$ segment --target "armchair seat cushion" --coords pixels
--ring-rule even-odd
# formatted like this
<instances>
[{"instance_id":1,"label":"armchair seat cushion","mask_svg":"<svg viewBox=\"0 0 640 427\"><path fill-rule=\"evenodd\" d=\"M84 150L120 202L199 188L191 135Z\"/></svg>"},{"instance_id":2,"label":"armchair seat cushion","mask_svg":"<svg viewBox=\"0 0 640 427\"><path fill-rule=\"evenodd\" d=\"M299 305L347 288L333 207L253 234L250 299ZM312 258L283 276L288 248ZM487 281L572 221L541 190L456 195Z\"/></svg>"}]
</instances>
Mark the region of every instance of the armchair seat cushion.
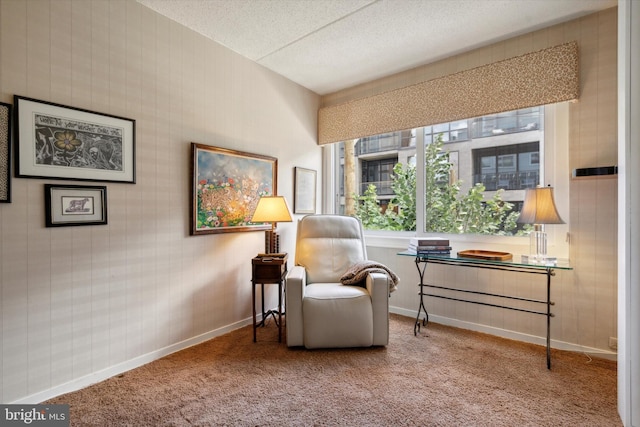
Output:
<instances>
[{"instance_id":1,"label":"armchair seat cushion","mask_svg":"<svg viewBox=\"0 0 640 427\"><path fill-rule=\"evenodd\" d=\"M307 286L305 292L305 297L312 299L346 299L362 297L370 298L368 291L364 288L359 286L345 285L338 283L312 283Z\"/></svg>"},{"instance_id":2,"label":"armchair seat cushion","mask_svg":"<svg viewBox=\"0 0 640 427\"><path fill-rule=\"evenodd\" d=\"M364 347L373 345L373 312L370 294L365 288L354 286L343 285L339 283L314 283L307 286L305 290L305 297L302 302L304 338L304 347L309 348L342 347Z\"/></svg>"}]
</instances>

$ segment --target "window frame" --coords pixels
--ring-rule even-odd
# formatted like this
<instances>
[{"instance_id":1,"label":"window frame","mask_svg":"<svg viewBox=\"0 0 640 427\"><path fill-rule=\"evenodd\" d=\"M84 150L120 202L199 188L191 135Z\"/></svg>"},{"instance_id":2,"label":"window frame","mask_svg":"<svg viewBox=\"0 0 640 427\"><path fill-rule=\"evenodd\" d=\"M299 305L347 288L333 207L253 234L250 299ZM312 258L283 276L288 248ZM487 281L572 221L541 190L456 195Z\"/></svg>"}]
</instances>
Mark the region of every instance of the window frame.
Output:
<instances>
[{"instance_id":1,"label":"window frame","mask_svg":"<svg viewBox=\"0 0 640 427\"><path fill-rule=\"evenodd\" d=\"M544 126L544 147L540 151L540 169L541 183L554 187L555 200L559 213L565 224L547 226L549 252L562 259L569 259L569 213L570 203L569 190L570 178L568 145L569 133L569 101L543 106ZM416 231L364 230L368 246L406 249L409 237L420 236L438 236L447 238L451 241L455 251L466 249L483 249L507 251L512 253L519 261L520 255L529 253L529 236L509 236L466 234L428 233L424 231L425 223L424 191L425 171L423 167L417 167L416 172L418 199L416 206ZM336 174L336 166L339 160L334 144L323 145L323 185L324 191L323 212L336 213L340 197L335 190ZM424 132L419 130L415 135L416 159L423 159L425 155Z\"/></svg>"}]
</instances>

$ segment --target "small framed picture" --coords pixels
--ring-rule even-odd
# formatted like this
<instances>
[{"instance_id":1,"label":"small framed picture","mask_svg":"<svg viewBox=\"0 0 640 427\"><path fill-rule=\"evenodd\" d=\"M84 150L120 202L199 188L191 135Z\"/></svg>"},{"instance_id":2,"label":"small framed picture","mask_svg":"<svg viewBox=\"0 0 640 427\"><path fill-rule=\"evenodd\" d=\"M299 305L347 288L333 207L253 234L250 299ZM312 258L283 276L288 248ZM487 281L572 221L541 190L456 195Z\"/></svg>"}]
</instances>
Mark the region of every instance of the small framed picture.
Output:
<instances>
[{"instance_id":1,"label":"small framed picture","mask_svg":"<svg viewBox=\"0 0 640 427\"><path fill-rule=\"evenodd\" d=\"M316 171L299 167L295 167L294 187L294 213L299 214L312 214L316 213Z\"/></svg>"},{"instance_id":2,"label":"small framed picture","mask_svg":"<svg viewBox=\"0 0 640 427\"><path fill-rule=\"evenodd\" d=\"M15 173L17 177L36 178L44 178L135 183L135 120L62 105L14 95L16 147Z\"/></svg>"},{"instance_id":3,"label":"small framed picture","mask_svg":"<svg viewBox=\"0 0 640 427\"><path fill-rule=\"evenodd\" d=\"M76 226L85 225L102 225L107 224L107 190L106 186L85 186L73 185L65 186L50 184L45 184L45 209L46 227Z\"/></svg>"}]
</instances>

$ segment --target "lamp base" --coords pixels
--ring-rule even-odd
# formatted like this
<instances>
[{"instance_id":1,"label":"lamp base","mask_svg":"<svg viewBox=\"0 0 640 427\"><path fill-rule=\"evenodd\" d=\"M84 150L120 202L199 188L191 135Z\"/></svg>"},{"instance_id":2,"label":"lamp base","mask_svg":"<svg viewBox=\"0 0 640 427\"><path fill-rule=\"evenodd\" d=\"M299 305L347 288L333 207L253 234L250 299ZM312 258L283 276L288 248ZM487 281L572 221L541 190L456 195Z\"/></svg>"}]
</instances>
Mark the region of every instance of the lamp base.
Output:
<instances>
[{"instance_id":1,"label":"lamp base","mask_svg":"<svg viewBox=\"0 0 640 427\"><path fill-rule=\"evenodd\" d=\"M266 230L265 233L265 253L267 254L280 253L280 241L278 233L274 230Z\"/></svg>"},{"instance_id":2,"label":"lamp base","mask_svg":"<svg viewBox=\"0 0 640 427\"><path fill-rule=\"evenodd\" d=\"M543 265L547 263L547 235L542 226L536 225L535 230L530 233L530 254L528 260L529 263L534 264L543 264Z\"/></svg>"},{"instance_id":3,"label":"lamp base","mask_svg":"<svg viewBox=\"0 0 640 427\"><path fill-rule=\"evenodd\" d=\"M547 234L542 226L543 225L536 225L534 230L529 235L529 248L530 254L527 258L527 262L530 264L549 265L555 265L558 260L556 257L551 257L547 255Z\"/></svg>"},{"instance_id":4,"label":"lamp base","mask_svg":"<svg viewBox=\"0 0 640 427\"><path fill-rule=\"evenodd\" d=\"M522 255L522 263L527 264L545 266L557 266L558 262L557 257L553 257L547 256L541 258L534 255Z\"/></svg>"}]
</instances>

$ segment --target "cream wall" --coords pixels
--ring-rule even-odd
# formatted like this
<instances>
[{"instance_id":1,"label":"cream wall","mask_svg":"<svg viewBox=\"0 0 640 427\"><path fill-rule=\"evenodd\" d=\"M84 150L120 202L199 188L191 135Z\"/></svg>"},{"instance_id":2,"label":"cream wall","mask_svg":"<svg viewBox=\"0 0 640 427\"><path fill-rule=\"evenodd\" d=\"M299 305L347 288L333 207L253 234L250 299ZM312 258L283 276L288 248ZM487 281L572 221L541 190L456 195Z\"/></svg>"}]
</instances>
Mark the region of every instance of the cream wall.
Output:
<instances>
[{"instance_id":1,"label":"cream wall","mask_svg":"<svg viewBox=\"0 0 640 427\"><path fill-rule=\"evenodd\" d=\"M191 141L275 156L279 161L278 192L291 200L294 165L320 170L320 149L316 147L316 114L320 101L316 95L129 0L0 0L0 100L10 103L16 94L137 119L137 185L109 184L109 225L45 229L43 183L64 181L12 178L13 204L0 204L1 402L35 402L103 378L246 323L251 314L249 259L262 248L263 233L242 233L189 237L189 145ZM581 60L581 100L570 106L570 168L616 163L616 10L610 10L461 55L390 78L322 98L325 105L375 93L572 40L579 41ZM571 262L577 268L554 279L553 297L558 303L552 325L554 343L607 351L608 337L616 335L616 179L570 181ZM453 303L429 306L440 319L536 339L544 334L543 318ZM370 257L386 261L404 280L391 302L396 311L411 314L417 310L417 274L411 260L395 256L396 248L370 247ZM535 292L539 285L504 276L486 280L508 287L525 285L525 292ZM293 253L295 225L280 224L284 247Z\"/></svg>"},{"instance_id":2,"label":"cream wall","mask_svg":"<svg viewBox=\"0 0 640 427\"><path fill-rule=\"evenodd\" d=\"M568 154L569 171L575 168L616 165L617 158L617 7L498 43L393 76L322 97L322 104L326 106L368 96L552 46L576 40L579 44L580 66L580 100L569 105ZM569 256L574 272L559 272L552 282L552 298L557 304L552 310L556 315L552 320L553 347L598 353L615 358L615 354L609 346L609 337L617 337L617 178L569 179L566 173L555 181L568 187L568 200L557 201L567 207L570 238ZM427 304L432 320L543 344L546 331L545 317L438 299L430 299ZM545 285L543 279L511 273L485 273L436 267L429 276L437 283L465 283L473 289L503 292L524 296L544 298ZM406 248L407 240L369 239L369 256L385 263L400 275L403 282L391 298L392 310L414 316L418 307L418 274L412 260L395 255L397 251ZM478 249L508 250L517 255L528 252L527 248L511 246L504 240L474 242L466 238L454 242L454 251L473 248Z\"/></svg>"},{"instance_id":3,"label":"cream wall","mask_svg":"<svg viewBox=\"0 0 640 427\"><path fill-rule=\"evenodd\" d=\"M0 0L0 101L12 103L15 94L136 119L137 181L136 185L108 183L108 226L44 228L44 183L74 184L78 182L12 178L12 204L0 204L0 402L35 402L109 376L246 323L251 315L250 258L264 249L262 231L189 237L190 171L190 142L195 142L278 157L278 192L292 202L293 166L321 170L321 150L316 145L316 118L319 96L165 18L131 0ZM283 249L294 251L295 225L279 224Z\"/></svg>"}]
</instances>

